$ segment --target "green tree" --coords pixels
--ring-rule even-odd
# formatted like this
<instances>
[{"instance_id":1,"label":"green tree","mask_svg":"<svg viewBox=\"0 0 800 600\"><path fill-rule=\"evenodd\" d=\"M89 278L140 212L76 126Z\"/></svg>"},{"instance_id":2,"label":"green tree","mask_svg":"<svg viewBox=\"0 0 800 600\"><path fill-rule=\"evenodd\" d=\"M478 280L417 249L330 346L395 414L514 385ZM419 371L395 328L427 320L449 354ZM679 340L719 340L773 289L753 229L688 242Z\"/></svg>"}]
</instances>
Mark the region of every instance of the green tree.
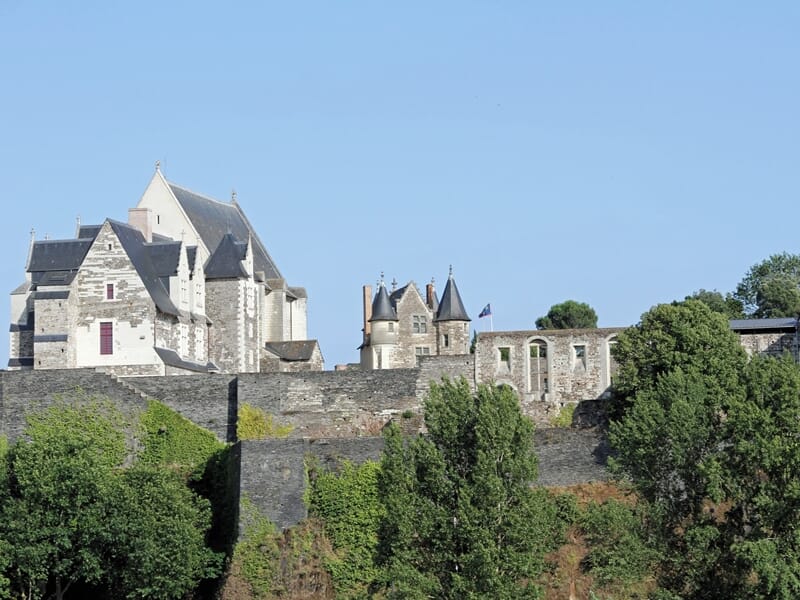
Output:
<instances>
[{"instance_id":1,"label":"green tree","mask_svg":"<svg viewBox=\"0 0 800 600\"><path fill-rule=\"evenodd\" d=\"M425 403L425 419L428 435L405 440L396 426L388 427L378 486L387 511L379 536L381 562L387 566L390 597L417 598L457 598L468 597L515 598L538 597L539 591L534 582L544 566L544 554L558 544L564 530L556 515L555 504L545 492L529 487L537 474L537 462L532 445L533 424L520 413L519 402L511 389L481 386L474 395L464 379L433 384Z\"/></svg>"},{"instance_id":2,"label":"green tree","mask_svg":"<svg viewBox=\"0 0 800 600\"><path fill-rule=\"evenodd\" d=\"M704 303L697 300L657 305L642 316L640 323L621 332L613 349L614 356L618 363L618 368L614 383L616 399L625 405L632 400L635 394L652 390L656 385L659 377L680 368L685 374L693 371L702 376L707 376L706 383L723 394L736 390L740 384L740 374L746 362L746 356L735 333L730 331L727 319L721 314L714 312Z\"/></svg>"},{"instance_id":3,"label":"green tree","mask_svg":"<svg viewBox=\"0 0 800 600\"><path fill-rule=\"evenodd\" d=\"M800 521L800 382L800 368L789 355L781 358L756 357L750 362L746 371L746 395L731 410L726 423L728 428L724 488L730 506L725 515L725 523L729 530L734 564L740 565L742 588L737 597L787 599L800 597L800 536L797 532L797 525Z\"/></svg>"},{"instance_id":4,"label":"green tree","mask_svg":"<svg viewBox=\"0 0 800 600\"><path fill-rule=\"evenodd\" d=\"M108 538L103 541L108 553L106 559L106 578L114 598L180 598L202 579L217 576L221 567L221 557L206 547L204 535L211 525L211 511L208 501L194 494L177 475L162 468L135 466L123 471L115 478L105 505Z\"/></svg>"},{"instance_id":5,"label":"green tree","mask_svg":"<svg viewBox=\"0 0 800 600\"><path fill-rule=\"evenodd\" d=\"M738 285L734 297L742 302L746 315L756 318L795 317L800 313L800 255L785 253L776 254L750 268L743 279Z\"/></svg>"},{"instance_id":6,"label":"green tree","mask_svg":"<svg viewBox=\"0 0 800 600\"><path fill-rule=\"evenodd\" d=\"M10 575L19 594L26 598L43 596L47 590L60 600L76 582L98 583L105 574L101 537L107 526L104 507L114 468L121 465L126 455L125 436L120 427L121 415L106 406L93 404L85 406L57 406L45 412L29 416L26 437L14 445L9 456L9 496L1 507L0 522L1 536L12 546Z\"/></svg>"},{"instance_id":7,"label":"green tree","mask_svg":"<svg viewBox=\"0 0 800 600\"><path fill-rule=\"evenodd\" d=\"M716 290L712 291L701 289L686 297L685 300L697 300L706 304L712 311L720 313L724 315L729 319L741 319L745 318L742 302L729 293L724 295L720 292Z\"/></svg>"},{"instance_id":8,"label":"green tree","mask_svg":"<svg viewBox=\"0 0 800 600\"><path fill-rule=\"evenodd\" d=\"M0 498L0 539L10 548L5 571L18 595L30 599L48 596L60 600L75 586L93 586L97 591L110 586L114 597L179 598L205 577L216 573L219 561L205 548L204 537L210 517L207 503L196 497L175 474L165 469L126 466L133 456L127 442L133 427L110 405L92 401L73 405L59 404L29 416L25 435L10 449L7 462L8 492Z\"/></svg>"},{"instance_id":9,"label":"green tree","mask_svg":"<svg viewBox=\"0 0 800 600\"><path fill-rule=\"evenodd\" d=\"M569 300L552 306L546 315L539 318L535 322L537 329L564 329L597 328L597 315L593 308L585 303L580 303L573 300Z\"/></svg>"},{"instance_id":10,"label":"green tree","mask_svg":"<svg viewBox=\"0 0 800 600\"><path fill-rule=\"evenodd\" d=\"M795 531L800 513L800 371L790 355L781 359L758 357L748 361L724 324L724 317L695 300L679 304L658 306L642 317L641 323L618 337L622 346L615 354L621 365L621 385L630 402L620 418L610 424L609 438L617 454L613 466L628 477L641 497L647 532L661 556L659 583L669 592L683 598L794 598L800 594L800 538Z\"/></svg>"}]
</instances>

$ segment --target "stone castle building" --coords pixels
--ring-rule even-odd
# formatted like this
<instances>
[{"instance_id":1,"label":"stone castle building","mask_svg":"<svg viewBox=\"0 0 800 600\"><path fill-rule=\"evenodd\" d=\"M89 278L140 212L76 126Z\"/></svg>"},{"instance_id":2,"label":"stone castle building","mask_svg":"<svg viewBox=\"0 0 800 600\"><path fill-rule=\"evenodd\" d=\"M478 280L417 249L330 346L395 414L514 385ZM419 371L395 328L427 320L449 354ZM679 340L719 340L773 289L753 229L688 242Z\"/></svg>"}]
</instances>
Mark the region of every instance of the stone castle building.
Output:
<instances>
[{"instance_id":1,"label":"stone castle building","mask_svg":"<svg viewBox=\"0 0 800 600\"><path fill-rule=\"evenodd\" d=\"M415 367L420 357L468 354L470 341L469 319L451 270L440 301L436 292L433 281L427 285L424 298L413 281L398 289L394 283L391 293L387 290L382 276L373 299L371 286L363 286L363 342L360 348L360 364L362 369L390 369Z\"/></svg>"},{"instance_id":2,"label":"stone castle building","mask_svg":"<svg viewBox=\"0 0 800 600\"><path fill-rule=\"evenodd\" d=\"M11 293L11 312L9 369L52 369L96 367L121 375L166 375L199 372L237 372L321 370L323 365L319 345L307 337L307 295L304 288L289 286L234 197L229 204L220 202L166 181L157 164L156 171L136 207L129 210L128 223L107 219L100 225L78 225L74 239L37 241L32 234L24 282Z\"/></svg>"}]
</instances>

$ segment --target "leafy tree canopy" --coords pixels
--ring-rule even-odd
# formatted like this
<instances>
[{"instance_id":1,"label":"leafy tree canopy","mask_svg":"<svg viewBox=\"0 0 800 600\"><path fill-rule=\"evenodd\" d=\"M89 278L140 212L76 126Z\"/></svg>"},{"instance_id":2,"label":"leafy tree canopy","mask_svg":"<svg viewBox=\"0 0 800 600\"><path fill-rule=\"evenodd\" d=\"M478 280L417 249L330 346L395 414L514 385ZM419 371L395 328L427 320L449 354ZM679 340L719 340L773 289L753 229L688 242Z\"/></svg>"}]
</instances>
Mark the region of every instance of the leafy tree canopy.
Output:
<instances>
[{"instance_id":1,"label":"leafy tree canopy","mask_svg":"<svg viewBox=\"0 0 800 600\"><path fill-rule=\"evenodd\" d=\"M533 424L522 414L512 389L481 386L474 395L464 379L432 386L425 404L425 420L429 434L405 441L397 427L389 426L379 480L380 495L386 506L386 515L379 534L379 555L388 572L389 597L423 597L456 598L470 597L513 598L539 597L534 581L543 568L544 554L558 544L563 533L554 505L545 492L532 490L530 484L537 476L537 460L532 447Z\"/></svg>"},{"instance_id":2,"label":"leafy tree canopy","mask_svg":"<svg viewBox=\"0 0 800 600\"><path fill-rule=\"evenodd\" d=\"M180 598L204 577L215 574L220 562L204 544L204 535L211 521L208 503L193 494L179 476L167 470L127 465L133 454L127 442L131 428L120 412L108 404L92 401L73 405L59 404L29 417L25 435L9 449L1 471L7 486L0 493L0 545L8 550L0 564L11 588L24 598L53 597L60 600L74 587L91 586L95 597L104 589L115 598ZM0 598L4 580L0 579Z\"/></svg>"},{"instance_id":3,"label":"leafy tree canopy","mask_svg":"<svg viewBox=\"0 0 800 600\"><path fill-rule=\"evenodd\" d=\"M597 328L597 315L593 308L587 304L574 301L575 300L566 300L565 302L558 304L552 306L546 315L537 319L535 323L537 329L562 329Z\"/></svg>"},{"instance_id":4,"label":"leafy tree canopy","mask_svg":"<svg viewBox=\"0 0 800 600\"><path fill-rule=\"evenodd\" d=\"M662 558L658 575L666 597L699 598L795 598L800 594L800 539L795 532L800 513L800 398L800 369L792 358L755 357L749 362L725 324L725 318L694 299L682 303L655 307L643 316L640 324L620 335L614 353L620 365L619 385L630 404L610 426L609 437L616 454L613 467L627 476L640 495L650 547Z\"/></svg>"},{"instance_id":5,"label":"leafy tree canopy","mask_svg":"<svg viewBox=\"0 0 800 600\"><path fill-rule=\"evenodd\" d=\"M716 290L712 291L701 289L686 297L685 300L697 300L706 304L712 311L720 313L724 315L729 319L741 319L745 318L742 302L729 293L725 295Z\"/></svg>"},{"instance_id":6,"label":"leafy tree canopy","mask_svg":"<svg viewBox=\"0 0 800 600\"><path fill-rule=\"evenodd\" d=\"M771 255L769 258L751 267L737 287L733 296L743 304L745 313L749 316L757 318L793 317L800 314L800 255L785 253Z\"/></svg>"}]
</instances>

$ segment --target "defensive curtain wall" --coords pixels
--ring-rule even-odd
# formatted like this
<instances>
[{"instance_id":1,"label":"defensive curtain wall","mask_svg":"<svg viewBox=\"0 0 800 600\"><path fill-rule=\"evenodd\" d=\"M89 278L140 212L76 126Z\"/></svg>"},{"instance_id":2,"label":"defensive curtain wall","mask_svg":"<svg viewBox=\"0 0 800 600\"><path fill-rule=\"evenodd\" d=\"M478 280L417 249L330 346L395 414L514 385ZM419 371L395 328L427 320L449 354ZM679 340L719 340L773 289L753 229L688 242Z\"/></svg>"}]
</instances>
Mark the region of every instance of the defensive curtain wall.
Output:
<instances>
[{"instance_id":1,"label":"defensive curtain wall","mask_svg":"<svg viewBox=\"0 0 800 600\"><path fill-rule=\"evenodd\" d=\"M290 438L239 442L234 452L240 494L246 496L280 527L290 526L307 515L302 499L306 484L305 458L313 454L322 464L333 466L343 459L359 462L378 459L383 445L379 430L392 419L415 431L419 428L421 403L431 381L464 375L470 381L474 366L471 355L423 360L420 368L376 371L350 371L120 378L88 369L36 371L0 371L0 433L12 441L23 432L26 414L44 408L59 398L79 397L81 390L90 395L110 398L125 412L143 409L148 397L158 399L190 420L214 432L221 440L236 442L236 414L243 403L264 409L281 425L292 424ZM607 450L600 434L591 431L540 429L534 439L540 463L540 485L566 485L604 479Z\"/></svg>"}]
</instances>

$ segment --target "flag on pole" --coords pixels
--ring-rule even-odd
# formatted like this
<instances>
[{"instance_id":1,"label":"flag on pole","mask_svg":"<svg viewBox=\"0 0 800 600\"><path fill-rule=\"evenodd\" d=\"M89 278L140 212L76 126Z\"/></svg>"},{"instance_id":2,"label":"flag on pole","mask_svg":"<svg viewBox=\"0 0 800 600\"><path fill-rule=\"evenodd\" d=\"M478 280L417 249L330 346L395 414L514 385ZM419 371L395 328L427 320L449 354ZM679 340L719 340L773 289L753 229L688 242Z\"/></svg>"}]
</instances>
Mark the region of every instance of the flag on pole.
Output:
<instances>
[{"instance_id":1,"label":"flag on pole","mask_svg":"<svg viewBox=\"0 0 800 600\"><path fill-rule=\"evenodd\" d=\"M490 304L487 304L479 314L479 318L481 318L492 315Z\"/></svg>"}]
</instances>

